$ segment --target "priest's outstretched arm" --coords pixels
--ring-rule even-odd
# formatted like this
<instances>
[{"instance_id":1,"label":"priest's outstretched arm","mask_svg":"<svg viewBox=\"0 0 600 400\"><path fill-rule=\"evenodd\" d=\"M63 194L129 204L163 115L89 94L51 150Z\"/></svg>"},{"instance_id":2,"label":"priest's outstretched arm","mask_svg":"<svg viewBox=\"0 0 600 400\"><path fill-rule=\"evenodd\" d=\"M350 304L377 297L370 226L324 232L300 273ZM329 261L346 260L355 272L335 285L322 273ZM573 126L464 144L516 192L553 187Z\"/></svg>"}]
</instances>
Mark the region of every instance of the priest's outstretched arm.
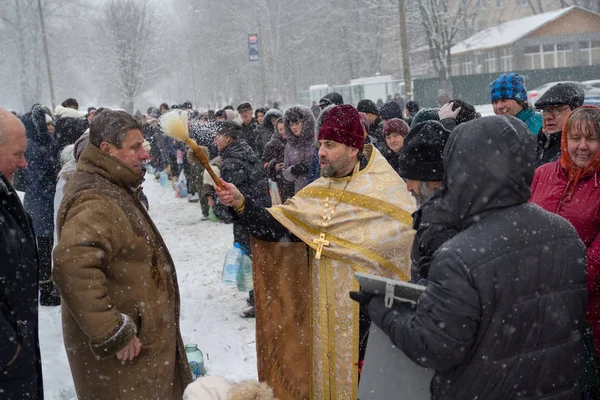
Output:
<instances>
[{"instance_id":1,"label":"priest's outstretched arm","mask_svg":"<svg viewBox=\"0 0 600 400\"><path fill-rule=\"evenodd\" d=\"M271 215L266 208L259 206L249 197L244 196L237 188L236 186L221 179L221 181L226 189L222 189L215 185L215 191L221 203L225 205L233 208L234 219L238 220L240 223L249 229L250 234L261 240L273 242L274 241L285 241L300 242L301 240L294 235Z\"/></svg>"}]
</instances>

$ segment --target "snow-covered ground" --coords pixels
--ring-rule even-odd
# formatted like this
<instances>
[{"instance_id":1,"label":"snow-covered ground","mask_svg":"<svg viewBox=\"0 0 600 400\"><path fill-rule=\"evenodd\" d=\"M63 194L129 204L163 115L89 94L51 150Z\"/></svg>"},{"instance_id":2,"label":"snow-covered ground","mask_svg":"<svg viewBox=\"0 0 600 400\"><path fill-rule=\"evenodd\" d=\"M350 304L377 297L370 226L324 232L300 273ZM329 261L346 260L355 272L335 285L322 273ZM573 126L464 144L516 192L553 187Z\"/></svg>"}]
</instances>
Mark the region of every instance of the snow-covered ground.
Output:
<instances>
[{"instance_id":1,"label":"snow-covered ground","mask_svg":"<svg viewBox=\"0 0 600 400\"><path fill-rule=\"evenodd\" d=\"M196 343L204 354L207 374L223 376L231 380L257 379L256 364L255 331L254 319L247 320L239 317L238 313L247 308L245 301L247 294L221 284L220 278L224 257L233 242L232 225L206 221L202 221L199 203L189 203L184 199L175 198L175 192L170 188L161 187L149 174L143 186L150 203L150 214L163 237L174 259L177 270L182 309L181 317L182 335L185 343ZM76 400L75 392L62 338L60 307L40 307L40 335L45 393L46 400Z\"/></svg>"}]
</instances>

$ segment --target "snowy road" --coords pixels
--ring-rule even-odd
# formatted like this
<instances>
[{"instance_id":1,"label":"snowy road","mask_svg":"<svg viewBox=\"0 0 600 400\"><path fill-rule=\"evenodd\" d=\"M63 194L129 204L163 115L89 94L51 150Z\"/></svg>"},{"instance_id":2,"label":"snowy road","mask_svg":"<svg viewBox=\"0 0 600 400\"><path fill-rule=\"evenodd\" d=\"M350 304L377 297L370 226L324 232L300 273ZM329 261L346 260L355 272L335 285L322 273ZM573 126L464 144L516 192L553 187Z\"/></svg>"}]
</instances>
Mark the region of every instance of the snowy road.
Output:
<instances>
[{"instance_id":1,"label":"snowy road","mask_svg":"<svg viewBox=\"0 0 600 400\"><path fill-rule=\"evenodd\" d=\"M247 307L245 303L246 293L238 293L235 288L226 287L219 281L224 258L233 241L232 225L223 224L200 220L201 213L199 204L176 198L173 189L161 187L152 177L148 176L143 188L150 201L150 214L166 242L175 262L181 296L182 312L181 321L184 343L196 343L205 355L207 374L220 375L232 380L256 379L255 327L253 319L246 320L239 317L238 313ZM46 400L67 400L76 399L72 380L62 338L60 307L40 307L40 335Z\"/></svg>"}]
</instances>

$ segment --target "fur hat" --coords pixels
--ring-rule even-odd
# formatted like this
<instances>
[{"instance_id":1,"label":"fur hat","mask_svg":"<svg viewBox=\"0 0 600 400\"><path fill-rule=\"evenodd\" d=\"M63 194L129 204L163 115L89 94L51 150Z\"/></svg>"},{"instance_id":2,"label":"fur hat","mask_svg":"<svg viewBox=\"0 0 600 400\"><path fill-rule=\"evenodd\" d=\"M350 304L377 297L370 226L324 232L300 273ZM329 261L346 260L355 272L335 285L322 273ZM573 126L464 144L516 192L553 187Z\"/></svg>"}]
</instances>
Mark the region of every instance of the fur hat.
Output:
<instances>
[{"instance_id":1,"label":"fur hat","mask_svg":"<svg viewBox=\"0 0 600 400\"><path fill-rule=\"evenodd\" d=\"M391 119L396 118L402 119L403 115L402 114L403 111L398 103L394 101L388 101L381 107L380 114L381 118L386 121Z\"/></svg>"},{"instance_id":2,"label":"fur hat","mask_svg":"<svg viewBox=\"0 0 600 400\"><path fill-rule=\"evenodd\" d=\"M421 123L428 121L439 121L439 108L422 108L413 118L411 124L411 128Z\"/></svg>"},{"instance_id":3,"label":"fur hat","mask_svg":"<svg viewBox=\"0 0 600 400\"><path fill-rule=\"evenodd\" d=\"M399 174L402 178L421 181L439 181L443 180L444 167L443 162L443 152L450 133L439 121L427 121L413 126L409 133L404 139L404 145L400 151L398 159L399 163L398 170Z\"/></svg>"},{"instance_id":4,"label":"fur hat","mask_svg":"<svg viewBox=\"0 0 600 400\"><path fill-rule=\"evenodd\" d=\"M333 104L334 105L341 105L344 103L342 95L336 92L331 92L322 97L319 102L319 107L325 107Z\"/></svg>"},{"instance_id":5,"label":"fur hat","mask_svg":"<svg viewBox=\"0 0 600 400\"><path fill-rule=\"evenodd\" d=\"M547 90L535 103L535 109L542 109L549 106L553 106L568 105L573 110L583 105L585 97L585 93L582 87L574 83L558 83Z\"/></svg>"},{"instance_id":6,"label":"fur hat","mask_svg":"<svg viewBox=\"0 0 600 400\"><path fill-rule=\"evenodd\" d=\"M406 102L406 109L408 110L409 114L413 116L419 111L420 107L418 102L414 100L413 100Z\"/></svg>"},{"instance_id":7,"label":"fur hat","mask_svg":"<svg viewBox=\"0 0 600 400\"><path fill-rule=\"evenodd\" d=\"M528 98L523 76L513 72L500 75L495 81L490 84L490 97L491 103L501 100L512 100L526 102Z\"/></svg>"},{"instance_id":8,"label":"fur hat","mask_svg":"<svg viewBox=\"0 0 600 400\"><path fill-rule=\"evenodd\" d=\"M360 112L373 114L379 116L379 111L377 107L373 101L366 99L359 101L358 105L357 106L357 110Z\"/></svg>"},{"instance_id":9,"label":"fur hat","mask_svg":"<svg viewBox=\"0 0 600 400\"><path fill-rule=\"evenodd\" d=\"M364 147L365 139L358 112L353 106L344 104L332 108L328 113L319 131L318 140L331 140L357 149L361 152Z\"/></svg>"},{"instance_id":10,"label":"fur hat","mask_svg":"<svg viewBox=\"0 0 600 400\"><path fill-rule=\"evenodd\" d=\"M254 381L245 381L237 384L233 384L221 377L215 376L207 376L198 379L187 386L183 396L183 400L276 400L272 390L265 383L261 383Z\"/></svg>"},{"instance_id":11,"label":"fur hat","mask_svg":"<svg viewBox=\"0 0 600 400\"><path fill-rule=\"evenodd\" d=\"M72 108L66 107L61 106L63 105L57 105L55 108L55 115L62 117L81 118L82 116L78 111Z\"/></svg>"}]
</instances>

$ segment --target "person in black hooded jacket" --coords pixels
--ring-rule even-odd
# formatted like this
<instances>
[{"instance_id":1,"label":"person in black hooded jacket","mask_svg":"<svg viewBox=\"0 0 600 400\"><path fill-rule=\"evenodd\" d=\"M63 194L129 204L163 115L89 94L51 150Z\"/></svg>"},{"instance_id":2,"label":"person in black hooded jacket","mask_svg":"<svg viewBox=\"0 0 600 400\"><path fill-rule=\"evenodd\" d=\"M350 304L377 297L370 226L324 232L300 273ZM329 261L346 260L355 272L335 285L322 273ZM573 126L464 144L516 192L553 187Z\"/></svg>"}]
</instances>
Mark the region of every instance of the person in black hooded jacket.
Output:
<instances>
[{"instance_id":1,"label":"person in black hooded jacket","mask_svg":"<svg viewBox=\"0 0 600 400\"><path fill-rule=\"evenodd\" d=\"M239 124L232 121L216 122L217 132L215 136L214 143L217 147L222 160L221 172L221 178L227 182L231 182L246 191L250 197L263 207L269 207L271 203L268 180L261 162L245 140L238 140L242 130ZM240 244L243 251L251 257L250 230L235 219L233 223L234 242ZM215 214L221 219L227 220L230 212L229 208L221 203L217 203L214 207ZM252 307L239 315L245 318L251 318L255 317L254 304L254 292L250 291L247 303Z\"/></svg>"},{"instance_id":2,"label":"person in black hooded jacket","mask_svg":"<svg viewBox=\"0 0 600 400\"><path fill-rule=\"evenodd\" d=\"M360 296L361 304L371 318L411 360L436 372L430 386L432 399L580 399L580 388L578 384L583 346L582 339L587 299L586 250L573 227L565 220L528 202L534 171L535 143L525 124L513 117L490 116L462 124L451 133L444 151L444 175L442 187L422 208L421 231L437 226L446 229L446 243L435 243L425 291L419 299L416 308L403 302L388 310L382 296ZM422 235L417 240L428 239Z\"/></svg>"},{"instance_id":3,"label":"person in black hooded jacket","mask_svg":"<svg viewBox=\"0 0 600 400\"><path fill-rule=\"evenodd\" d=\"M254 152L246 142L237 138L241 135L241 127L233 121L216 122L217 130L214 141L222 159L221 178L227 182L232 182L238 187L242 187L250 197L264 207L269 207L271 203L269 193L268 181L262 164L256 156ZM233 225L234 233L234 241L240 244L242 248L247 254L251 255L249 231L240 224L235 221ZM215 207L215 214L229 214L228 207L218 203Z\"/></svg>"}]
</instances>

